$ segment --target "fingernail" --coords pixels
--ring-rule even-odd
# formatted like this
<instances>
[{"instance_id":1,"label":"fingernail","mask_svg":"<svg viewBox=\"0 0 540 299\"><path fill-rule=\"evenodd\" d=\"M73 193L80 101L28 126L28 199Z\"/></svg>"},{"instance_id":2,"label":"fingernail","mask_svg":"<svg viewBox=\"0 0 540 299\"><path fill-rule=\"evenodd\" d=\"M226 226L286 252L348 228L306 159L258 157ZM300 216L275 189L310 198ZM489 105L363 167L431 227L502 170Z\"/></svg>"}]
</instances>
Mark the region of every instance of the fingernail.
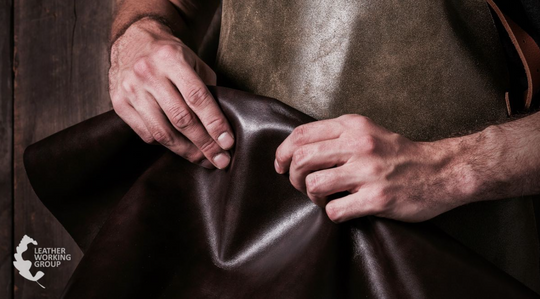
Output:
<instances>
[{"instance_id":1,"label":"fingernail","mask_svg":"<svg viewBox=\"0 0 540 299\"><path fill-rule=\"evenodd\" d=\"M276 172L281 174L282 172L281 167L278 162L277 159L275 159L274 164Z\"/></svg>"},{"instance_id":2,"label":"fingernail","mask_svg":"<svg viewBox=\"0 0 540 299\"><path fill-rule=\"evenodd\" d=\"M228 133L226 132L224 133L223 133L219 136L217 142L218 140L219 145L224 149L229 149L233 146L234 142L234 140L232 136Z\"/></svg>"},{"instance_id":3,"label":"fingernail","mask_svg":"<svg viewBox=\"0 0 540 299\"><path fill-rule=\"evenodd\" d=\"M209 160L205 159L198 164L205 168L210 169L214 169L215 167Z\"/></svg>"},{"instance_id":4,"label":"fingernail","mask_svg":"<svg viewBox=\"0 0 540 299\"><path fill-rule=\"evenodd\" d=\"M213 158L214 164L215 164L217 168L222 169L228 166L230 159L229 155L224 153L220 153Z\"/></svg>"}]
</instances>

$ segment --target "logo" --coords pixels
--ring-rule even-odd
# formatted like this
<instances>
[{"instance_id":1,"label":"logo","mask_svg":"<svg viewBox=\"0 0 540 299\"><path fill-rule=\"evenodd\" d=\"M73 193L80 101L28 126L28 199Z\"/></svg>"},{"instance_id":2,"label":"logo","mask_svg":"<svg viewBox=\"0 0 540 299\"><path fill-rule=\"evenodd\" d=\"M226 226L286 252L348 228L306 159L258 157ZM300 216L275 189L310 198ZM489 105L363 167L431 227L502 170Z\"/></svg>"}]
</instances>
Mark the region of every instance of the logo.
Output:
<instances>
[{"instance_id":1,"label":"logo","mask_svg":"<svg viewBox=\"0 0 540 299\"><path fill-rule=\"evenodd\" d=\"M35 276L31 274L30 269L32 265L31 261L25 260L22 258L22 254L28 249L28 244L32 243L37 246L38 242L26 235L24 235L20 243L16 248L16 253L14 254L15 260L13 263L15 267L19 272L21 276L31 281L34 281L43 288L46 288L37 281L45 275L42 271L38 271Z\"/></svg>"},{"instance_id":2,"label":"logo","mask_svg":"<svg viewBox=\"0 0 540 299\"><path fill-rule=\"evenodd\" d=\"M29 260L24 260L22 256L28 249L28 244L38 245L37 241L26 235L25 234L16 248L16 252L14 255L15 260L13 263L14 267L18 270L21 276L31 281L35 282L43 288L46 288L37 281L45 275L43 271L38 271L34 276L31 272L32 265L33 267L40 268L59 267L63 261L71 261L71 254L66 254L65 248L34 248L34 264Z\"/></svg>"}]
</instances>

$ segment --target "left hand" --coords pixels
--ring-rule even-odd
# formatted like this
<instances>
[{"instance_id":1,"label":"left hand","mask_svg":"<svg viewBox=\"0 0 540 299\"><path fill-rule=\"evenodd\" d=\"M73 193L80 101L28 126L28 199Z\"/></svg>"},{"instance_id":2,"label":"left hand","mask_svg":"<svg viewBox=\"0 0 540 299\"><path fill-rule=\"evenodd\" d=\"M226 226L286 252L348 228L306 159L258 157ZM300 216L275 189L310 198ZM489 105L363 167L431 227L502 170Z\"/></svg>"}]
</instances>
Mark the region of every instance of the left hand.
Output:
<instances>
[{"instance_id":1,"label":"left hand","mask_svg":"<svg viewBox=\"0 0 540 299\"><path fill-rule=\"evenodd\" d=\"M373 123L369 118L358 115L345 115L334 119L318 121L297 127L277 149L275 165L276 171L282 174L289 171L289 177L293 186L306 194L316 204L322 207L326 206L326 214L333 222L341 222L354 218L371 215L411 222L424 221L451 209L468 202L469 198L465 188L460 187L461 180L467 181L466 175L460 171L460 164L456 161L453 148L446 143L430 142L414 142L400 135L389 131ZM349 192L346 196L329 201L327 197L340 192Z\"/></svg>"}]
</instances>

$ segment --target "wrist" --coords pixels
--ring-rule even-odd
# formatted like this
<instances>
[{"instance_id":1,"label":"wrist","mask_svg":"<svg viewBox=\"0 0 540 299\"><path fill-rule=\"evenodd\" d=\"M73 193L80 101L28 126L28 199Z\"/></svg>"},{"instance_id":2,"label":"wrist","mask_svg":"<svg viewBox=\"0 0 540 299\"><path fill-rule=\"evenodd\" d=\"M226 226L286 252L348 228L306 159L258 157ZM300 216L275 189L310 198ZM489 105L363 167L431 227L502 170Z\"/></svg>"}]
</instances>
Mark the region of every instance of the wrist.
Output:
<instances>
[{"instance_id":1,"label":"wrist","mask_svg":"<svg viewBox=\"0 0 540 299\"><path fill-rule=\"evenodd\" d=\"M113 67L120 62L119 56L121 52L123 57L129 57L135 55L141 51L141 47L149 46L158 40L174 40L179 41L179 39L174 36L172 30L162 23L157 21L153 18L145 17L134 22L127 28L123 34L116 39L111 46L110 53L110 59L111 67Z\"/></svg>"},{"instance_id":2,"label":"wrist","mask_svg":"<svg viewBox=\"0 0 540 299\"><path fill-rule=\"evenodd\" d=\"M476 169L471 162L476 155L473 135L461 137L444 139L432 142L424 143L428 149L427 157L435 170L432 174L431 185L438 189L436 193L438 201L445 202L450 209L472 202L477 201L477 195L479 191L480 179Z\"/></svg>"},{"instance_id":3,"label":"wrist","mask_svg":"<svg viewBox=\"0 0 540 299\"><path fill-rule=\"evenodd\" d=\"M497 126L490 126L482 131L466 136L441 140L437 142L443 150L444 156L447 162L443 173L449 177L446 188L452 191L455 200L461 201L463 204L473 202L486 200L499 199L504 197L505 190L503 190L506 175L501 171L496 171L504 161L504 149L499 146L505 143L506 136L504 131Z\"/></svg>"},{"instance_id":4,"label":"wrist","mask_svg":"<svg viewBox=\"0 0 540 299\"><path fill-rule=\"evenodd\" d=\"M158 32L168 32L172 35L174 33L172 27L166 19L158 15L148 14L140 14L133 17L130 21L126 23L118 29L113 29L111 41L111 46L113 46L121 37L125 36L128 31L144 30Z\"/></svg>"},{"instance_id":5,"label":"wrist","mask_svg":"<svg viewBox=\"0 0 540 299\"><path fill-rule=\"evenodd\" d=\"M158 21L154 18L148 17L144 17L132 23L125 29L123 33L114 40L110 48L117 48L131 40L134 40L139 43L142 42L147 42L144 40L152 37L156 38L171 39L176 39L172 31L168 26L163 23Z\"/></svg>"},{"instance_id":6,"label":"wrist","mask_svg":"<svg viewBox=\"0 0 540 299\"><path fill-rule=\"evenodd\" d=\"M130 24L132 25L127 28L126 32L135 30L140 31L142 30L153 34L162 35L174 36L173 31L166 21L161 18L150 16L145 16Z\"/></svg>"}]
</instances>

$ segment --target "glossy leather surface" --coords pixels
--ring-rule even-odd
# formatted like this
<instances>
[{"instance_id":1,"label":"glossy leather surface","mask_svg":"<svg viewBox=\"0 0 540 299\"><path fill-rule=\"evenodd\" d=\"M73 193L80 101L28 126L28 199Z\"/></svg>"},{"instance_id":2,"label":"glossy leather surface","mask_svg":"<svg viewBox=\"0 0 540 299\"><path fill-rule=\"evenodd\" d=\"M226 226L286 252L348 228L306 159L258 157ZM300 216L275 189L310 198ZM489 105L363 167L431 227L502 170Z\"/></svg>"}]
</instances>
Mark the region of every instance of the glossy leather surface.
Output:
<instances>
[{"instance_id":1,"label":"glossy leather surface","mask_svg":"<svg viewBox=\"0 0 540 299\"><path fill-rule=\"evenodd\" d=\"M532 291L428 223L408 224L372 217L368 217L337 225L328 220L324 212L291 186L286 175L278 175L273 168L274 151L295 126L314 120L276 100L223 88L214 88L213 92L235 131L236 141L231 166L225 171L203 169L160 147L145 144L111 111L62 131L31 146L25 151L25 168L38 196L80 245L85 254L64 292L63 298L425 298L537 298Z\"/></svg>"}]
</instances>

